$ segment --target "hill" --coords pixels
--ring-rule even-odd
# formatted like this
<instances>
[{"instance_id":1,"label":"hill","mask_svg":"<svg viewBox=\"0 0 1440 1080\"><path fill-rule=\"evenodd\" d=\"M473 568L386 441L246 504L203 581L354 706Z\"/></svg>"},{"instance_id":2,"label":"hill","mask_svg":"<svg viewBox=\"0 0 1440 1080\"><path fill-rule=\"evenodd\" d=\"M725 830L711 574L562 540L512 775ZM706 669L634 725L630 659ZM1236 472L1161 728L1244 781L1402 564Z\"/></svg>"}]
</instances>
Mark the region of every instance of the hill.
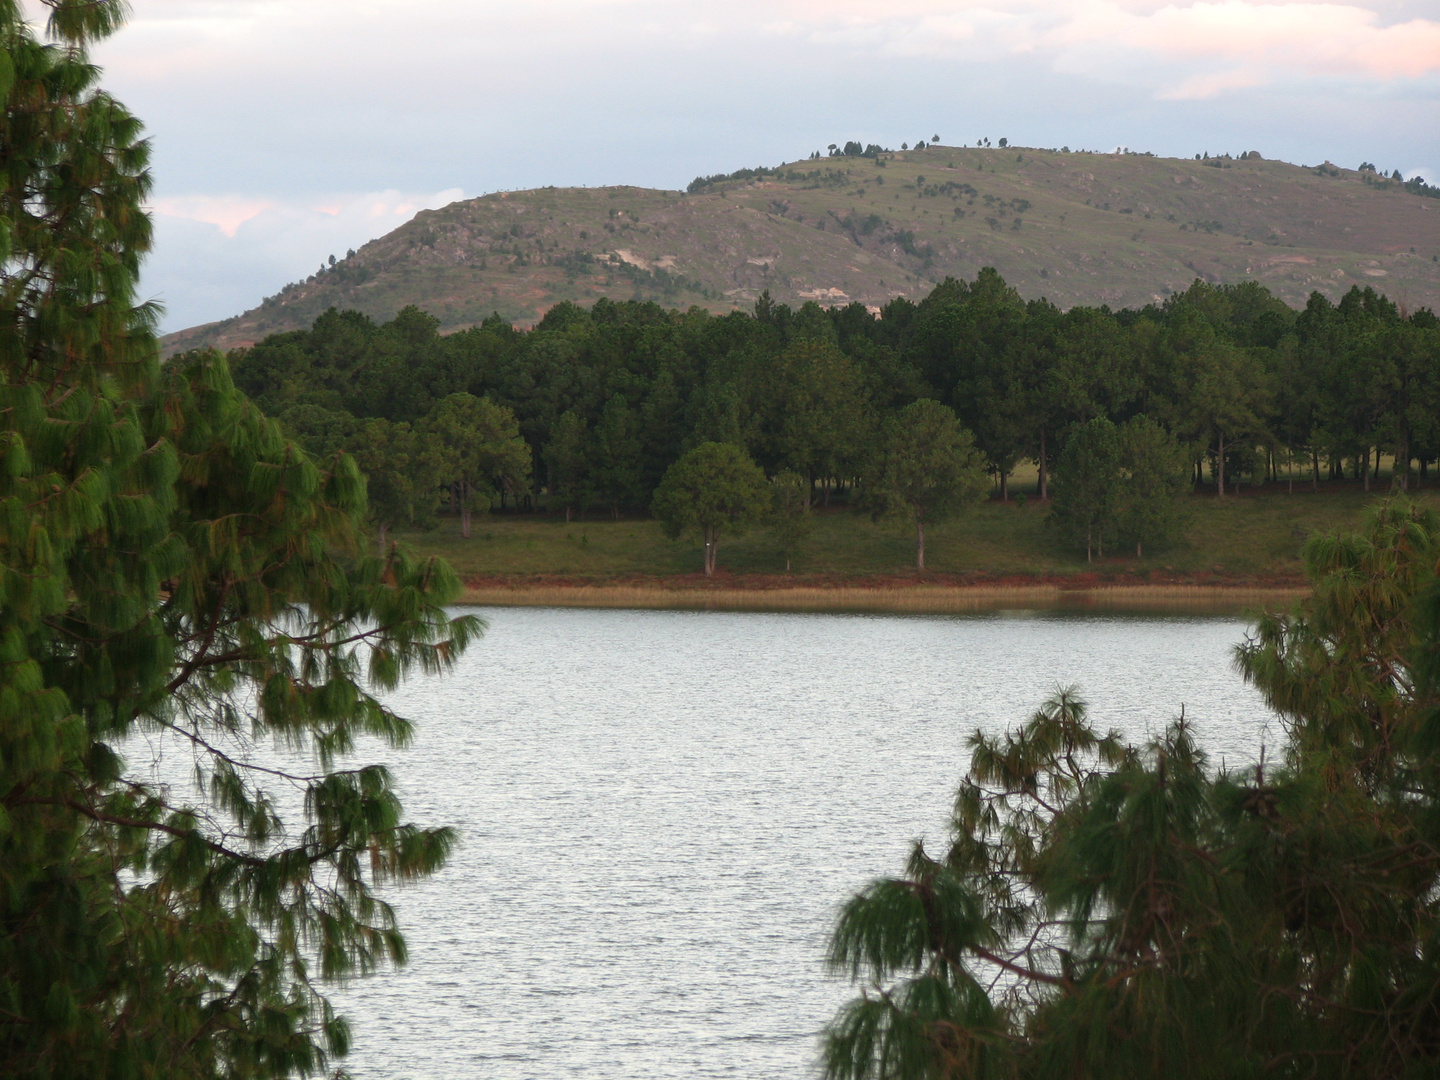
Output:
<instances>
[{"instance_id":1,"label":"hill","mask_svg":"<svg viewBox=\"0 0 1440 1080\"><path fill-rule=\"evenodd\" d=\"M353 308L384 320L411 303L433 314L446 331L472 326L494 311L518 325L531 325L557 302L640 298L719 311L750 304L766 289L779 301L880 304L897 295L919 297L947 275L968 277L991 265L1026 296L1045 296L1059 305L1142 306L1201 279L1213 282L1257 281L1298 307L1313 289L1335 298L1356 282L1376 285L1404 307L1440 307L1440 199L1422 197L1434 191L1332 166L1305 167L1258 158L1167 159L1144 155L934 146L920 150L810 160L697 180L687 193L632 187L542 189L494 194L427 211L304 282L294 283L240 316L168 335L166 353L204 345L240 347L271 333L304 328L328 307Z\"/></svg>"}]
</instances>

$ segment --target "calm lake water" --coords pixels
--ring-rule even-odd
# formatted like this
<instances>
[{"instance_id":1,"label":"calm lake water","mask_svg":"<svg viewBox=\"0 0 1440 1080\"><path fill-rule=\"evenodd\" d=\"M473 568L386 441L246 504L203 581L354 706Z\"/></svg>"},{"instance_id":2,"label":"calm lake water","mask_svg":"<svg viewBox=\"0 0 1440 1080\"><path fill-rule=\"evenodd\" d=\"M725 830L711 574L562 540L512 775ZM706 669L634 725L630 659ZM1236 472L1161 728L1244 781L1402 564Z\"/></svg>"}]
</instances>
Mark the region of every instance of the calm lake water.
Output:
<instances>
[{"instance_id":1,"label":"calm lake water","mask_svg":"<svg viewBox=\"0 0 1440 1080\"><path fill-rule=\"evenodd\" d=\"M1228 653L1245 631L1238 619L1025 615L910 617L500 609L485 611L491 630L450 679L414 681L395 696L399 710L419 721L416 745L406 752L388 752L413 821L457 824L464 843L450 868L433 881L393 893L412 949L409 967L354 984L334 996L354 1022L355 1047L345 1066L357 1079L813 1077L818 1031L849 991L822 969L821 956L837 905L873 876L896 871L916 837L942 844L948 802L966 762L962 739L977 727L994 732L1023 720L1057 684L1078 684L1099 720L1137 739L1167 723L1184 705L1206 747L1233 762L1254 758L1267 720L1258 699L1232 672Z\"/></svg>"}]
</instances>

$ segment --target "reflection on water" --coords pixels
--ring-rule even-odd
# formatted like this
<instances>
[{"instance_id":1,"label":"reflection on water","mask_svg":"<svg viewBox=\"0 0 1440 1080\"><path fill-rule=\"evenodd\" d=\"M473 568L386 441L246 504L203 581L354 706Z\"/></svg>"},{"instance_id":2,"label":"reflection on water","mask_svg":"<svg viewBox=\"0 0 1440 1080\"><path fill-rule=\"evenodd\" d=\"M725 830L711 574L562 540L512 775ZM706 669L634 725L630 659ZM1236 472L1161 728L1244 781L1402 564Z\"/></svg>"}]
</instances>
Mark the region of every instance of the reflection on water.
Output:
<instances>
[{"instance_id":1,"label":"reflection on water","mask_svg":"<svg viewBox=\"0 0 1440 1080\"><path fill-rule=\"evenodd\" d=\"M457 824L464 843L451 867L431 882L393 894L412 949L410 966L350 986L335 996L354 1023L355 1049L345 1066L360 1080L442 1078L813 1076L817 1032L848 992L819 962L835 907L871 877L897 870L912 838L942 843L948 802L964 765L963 738L977 727L994 731L1024 719L1057 684L1079 684L1097 720L1137 739L1169 722L1183 704L1203 746L1232 764L1255 756L1266 714L1230 668L1229 650L1245 631L1240 620L1003 614L955 618L493 609L490 632L451 679L414 681L395 696L401 712L418 721L415 747L386 753L414 821Z\"/></svg>"}]
</instances>

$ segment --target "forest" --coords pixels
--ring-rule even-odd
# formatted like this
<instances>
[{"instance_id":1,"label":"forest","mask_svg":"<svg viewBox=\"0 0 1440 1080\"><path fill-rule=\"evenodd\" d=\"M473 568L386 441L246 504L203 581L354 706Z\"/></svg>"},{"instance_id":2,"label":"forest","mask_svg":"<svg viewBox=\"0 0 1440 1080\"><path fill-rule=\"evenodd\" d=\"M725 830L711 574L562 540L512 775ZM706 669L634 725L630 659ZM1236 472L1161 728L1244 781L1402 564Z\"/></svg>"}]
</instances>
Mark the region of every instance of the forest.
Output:
<instances>
[{"instance_id":1,"label":"forest","mask_svg":"<svg viewBox=\"0 0 1440 1080\"><path fill-rule=\"evenodd\" d=\"M1258 284L1216 285L1202 282L1144 309L1058 308L1043 299L1025 300L992 269L969 282L947 279L919 302L896 298L878 312L861 305L791 308L762 296L750 312L669 311L653 303L598 301L589 309L560 303L529 331L495 318L443 337L436 320L412 306L382 325L357 312L329 310L307 331L275 335L228 357L238 387L316 455L349 450L369 477L372 522L379 530L426 527L447 499L468 533L472 507L618 515L646 512L668 468L688 451L711 441L739 446L770 476L794 473L803 479L805 503L860 496L890 423L917 400L938 401L971 433L999 500L1010 498L1010 477L1023 461L1036 465L1033 496L1050 499L1053 474L1070 437L1097 422L1157 426L1188 461L1188 485L1224 495L1245 484L1349 479L1369 490L1382 458L1393 461L1389 481L1402 489L1426 478L1440 451L1440 321L1427 309L1410 312L1373 289L1354 287L1336 303L1315 292L1302 312L1293 310Z\"/></svg>"}]
</instances>

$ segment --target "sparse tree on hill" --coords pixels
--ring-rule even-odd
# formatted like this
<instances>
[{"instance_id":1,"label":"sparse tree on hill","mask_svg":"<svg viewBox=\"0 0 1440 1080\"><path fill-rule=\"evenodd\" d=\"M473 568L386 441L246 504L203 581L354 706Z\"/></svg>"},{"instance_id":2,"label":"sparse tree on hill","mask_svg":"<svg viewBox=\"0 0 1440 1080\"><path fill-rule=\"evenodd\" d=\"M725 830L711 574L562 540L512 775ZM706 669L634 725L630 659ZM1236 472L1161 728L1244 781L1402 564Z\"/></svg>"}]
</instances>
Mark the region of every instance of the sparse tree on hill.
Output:
<instances>
[{"instance_id":1,"label":"sparse tree on hill","mask_svg":"<svg viewBox=\"0 0 1440 1080\"><path fill-rule=\"evenodd\" d=\"M763 472L742 449L730 444L709 442L702 444L685 454L668 469L654 497L651 510L672 538L691 532L699 535L703 543L705 575L712 576L716 566L719 538L726 534L739 534L763 518L769 506L771 494Z\"/></svg>"}]
</instances>

